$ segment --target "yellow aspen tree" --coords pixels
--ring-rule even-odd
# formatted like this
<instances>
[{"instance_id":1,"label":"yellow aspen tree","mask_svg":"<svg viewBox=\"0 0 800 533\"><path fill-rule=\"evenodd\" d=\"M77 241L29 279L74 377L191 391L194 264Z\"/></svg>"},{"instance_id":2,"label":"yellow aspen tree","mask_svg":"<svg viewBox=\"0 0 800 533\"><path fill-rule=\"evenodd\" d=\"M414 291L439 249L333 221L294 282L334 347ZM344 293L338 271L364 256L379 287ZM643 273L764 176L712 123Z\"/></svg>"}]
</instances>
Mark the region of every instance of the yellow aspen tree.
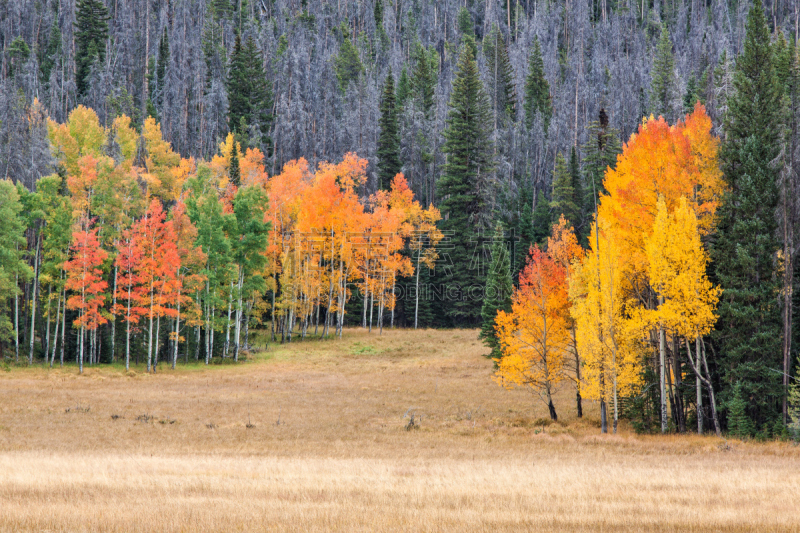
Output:
<instances>
[{"instance_id":1,"label":"yellow aspen tree","mask_svg":"<svg viewBox=\"0 0 800 533\"><path fill-rule=\"evenodd\" d=\"M715 310L722 290L710 282L706 275L708 255L702 244L700 234L701 229L693 207L686 198L682 197L674 211L670 214L663 199L658 201L658 209L652 232L645 242L651 285L658 295L660 304L657 309L643 312L652 316L650 322L657 324L659 331L662 372L661 388L664 389L664 340L666 329L683 340L687 349L689 361L696 375L697 388L698 430L702 434L702 397L700 381L708 388L713 420L718 435L720 431L716 410L713 387L710 381L706 363L700 349L702 337L710 332L716 321ZM694 357L692 353L691 342L695 342L697 349ZM662 399L662 425L666 414Z\"/></svg>"},{"instance_id":2,"label":"yellow aspen tree","mask_svg":"<svg viewBox=\"0 0 800 533\"><path fill-rule=\"evenodd\" d=\"M630 289L630 283L620 266L620 248L613 231L601 222L600 233L594 225L589 240L590 248L582 261L575 263L570 282L571 313L576 325L577 348L583 357L582 376L582 392L585 398L599 400L601 404L601 430L607 433L607 403L613 401L615 431L619 415L619 396L635 393L641 384L640 372L644 349L641 339L636 330L631 328L625 311L629 304L626 297Z\"/></svg>"}]
</instances>

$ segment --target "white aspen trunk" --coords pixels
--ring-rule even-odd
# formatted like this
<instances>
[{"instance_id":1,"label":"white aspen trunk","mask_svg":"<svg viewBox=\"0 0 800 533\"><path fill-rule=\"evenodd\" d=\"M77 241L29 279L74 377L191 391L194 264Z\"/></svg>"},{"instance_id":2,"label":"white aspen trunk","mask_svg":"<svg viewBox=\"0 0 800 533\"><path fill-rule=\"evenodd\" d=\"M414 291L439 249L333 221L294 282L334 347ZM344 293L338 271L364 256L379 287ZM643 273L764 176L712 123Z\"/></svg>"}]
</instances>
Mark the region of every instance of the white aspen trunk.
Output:
<instances>
[{"instance_id":1,"label":"white aspen trunk","mask_svg":"<svg viewBox=\"0 0 800 533\"><path fill-rule=\"evenodd\" d=\"M111 339L111 361L112 365L115 361L115 357L116 323L116 314L112 312L111 327L112 332ZM116 297L118 277L118 268L115 263L114 272L114 277L112 305L112 309L116 308L117 297Z\"/></svg>"},{"instance_id":2,"label":"white aspen trunk","mask_svg":"<svg viewBox=\"0 0 800 533\"><path fill-rule=\"evenodd\" d=\"M151 371L152 353L153 329L153 316L154 296L153 289L151 283L150 296L150 308L149 317L148 340L147 367L147 372L150 373Z\"/></svg>"},{"instance_id":3,"label":"white aspen trunk","mask_svg":"<svg viewBox=\"0 0 800 533\"><path fill-rule=\"evenodd\" d=\"M418 321L419 299L419 292L420 270L421 244L420 249L418 255L416 277L415 303L414 326L415 331L418 327Z\"/></svg>"},{"instance_id":4,"label":"white aspen trunk","mask_svg":"<svg viewBox=\"0 0 800 533\"><path fill-rule=\"evenodd\" d=\"M65 348L66 342L66 309L67 311L66 302L66 289L65 286L62 293L63 295L63 307L64 307L62 315L62 341L60 355L60 366L63 367L64 363Z\"/></svg>"},{"instance_id":5,"label":"white aspen trunk","mask_svg":"<svg viewBox=\"0 0 800 533\"><path fill-rule=\"evenodd\" d=\"M700 377L696 375L696 392L697 414L698 434L702 435L704 430L703 423L703 413L702 390L701 381ZM700 352L700 340L699 335L696 341L696 352L699 356Z\"/></svg>"},{"instance_id":6,"label":"white aspen trunk","mask_svg":"<svg viewBox=\"0 0 800 533\"><path fill-rule=\"evenodd\" d=\"M82 374L83 370L84 348L84 337L85 327L81 326L80 338L79 359L79 373Z\"/></svg>"},{"instance_id":7,"label":"white aspen trunk","mask_svg":"<svg viewBox=\"0 0 800 533\"><path fill-rule=\"evenodd\" d=\"M697 361L696 365L691 352L691 346L688 339L684 339L686 345L689 361L692 368L696 375L697 379L703 382L707 387L709 393L712 416L715 427L716 434L719 438L721 435L721 431L717 415L715 397L713 387L707 376L710 376L705 355L705 349L701 356L700 345L701 340L698 336L697 347ZM698 410L698 420L702 419ZM704 367L706 376L701 372ZM698 426L699 430L702 429L699 421ZM701 365L702 358L702 367Z\"/></svg>"},{"instance_id":8,"label":"white aspen trunk","mask_svg":"<svg viewBox=\"0 0 800 533\"><path fill-rule=\"evenodd\" d=\"M394 304L391 310L390 321L390 328L394 330L394 320L396 305L397 305L396 298L396 279L393 274L392 297Z\"/></svg>"},{"instance_id":9,"label":"white aspen trunk","mask_svg":"<svg viewBox=\"0 0 800 533\"><path fill-rule=\"evenodd\" d=\"M15 363L18 364L19 362L19 296L18 292L19 288L19 276L18 272L15 276L15 316L14 320L15 336Z\"/></svg>"},{"instance_id":10,"label":"white aspen trunk","mask_svg":"<svg viewBox=\"0 0 800 533\"><path fill-rule=\"evenodd\" d=\"M233 280L230 284L229 301L227 318L226 331L226 335L224 348L223 353L223 358L227 358L230 341L230 334L232 313L233 291Z\"/></svg>"},{"instance_id":11,"label":"white aspen trunk","mask_svg":"<svg viewBox=\"0 0 800 533\"><path fill-rule=\"evenodd\" d=\"M35 257L34 272L34 279L32 284L31 317L30 339L29 348L29 365L33 364L34 345L36 333L35 332L35 323L37 303L38 284L39 272L39 260L41 240L41 233L37 241Z\"/></svg>"},{"instance_id":12,"label":"white aspen trunk","mask_svg":"<svg viewBox=\"0 0 800 533\"><path fill-rule=\"evenodd\" d=\"M244 350L250 351L249 338L249 321L251 316L251 312L253 304L252 300L248 305L247 312L244 318L244 342L243 340Z\"/></svg>"},{"instance_id":13,"label":"white aspen trunk","mask_svg":"<svg viewBox=\"0 0 800 533\"><path fill-rule=\"evenodd\" d=\"M368 330L371 334L373 324L373 320L374 300L374 291L370 291L370 301L369 324L369 328Z\"/></svg>"},{"instance_id":14,"label":"white aspen trunk","mask_svg":"<svg viewBox=\"0 0 800 533\"><path fill-rule=\"evenodd\" d=\"M244 270L240 268L239 278L237 286L237 299L236 320L234 340L234 360L238 362L238 358L240 346L241 323L243 314L242 303L242 292L244 276Z\"/></svg>"},{"instance_id":15,"label":"white aspen trunk","mask_svg":"<svg viewBox=\"0 0 800 533\"><path fill-rule=\"evenodd\" d=\"M660 379L660 400L661 422L661 429L662 433L666 433L667 429L667 416L666 393L666 367L665 363L666 353L666 349L665 332L663 326L659 326L658 334L659 336L659 357ZM663 298L659 298L660 302L660 305L663 304Z\"/></svg>"},{"instance_id":16,"label":"white aspen trunk","mask_svg":"<svg viewBox=\"0 0 800 533\"><path fill-rule=\"evenodd\" d=\"M211 316L211 330L209 348L209 356L207 356L207 365L209 358L213 358L214 339L215 329L213 326L214 324L215 315L216 311L216 307L212 305Z\"/></svg>"},{"instance_id":17,"label":"white aspen trunk","mask_svg":"<svg viewBox=\"0 0 800 533\"><path fill-rule=\"evenodd\" d=\"M131 283L129 280L128 287L127 303L126 326L126 345L125 364L126 372L128 372L130 364L130 342L131 328L130 324L131 312Z\"/></svg>"},{"instance_id":18,"label":"white aspen trunk","mask_svg":"<svg viewBox=\"0 0 800 533\"><path fill-rule=\"evenodd\" d=\"M48 361L48 356L50 352L50 327L52 319L51 314L51 307L52 289L52 285L48 289L47 308L46 312L47 316L46 329L45 340L43 348L44 362L46 365Z\"/></svg>"},{"instance_id":19,"label":"white aspen trunk","mask_svg":"<svg viewBox=\"0 0 800 533\"><path fill-rule=\"evenodd\" d=\"M157 365L159 361L160 336L160 321L161 315L159 315L156 320L156 331L154 351L153 373L157 373Z\"/></svg>"},{"instance_id":20,"label":"white aspen trunk","mask_svg":"<svg viewBox=\"0 0 800 533\"><path fill-rule=\"evenodd\" d=\"M180 290L179 288L177 303L177 314L175 323L175 327L174 348L172 362L172 369L175 370L178 355L179 343L180 321Z\"/></svg>"},{"instance_id":21,"label":"white aspen trunk","mask_svg":"<svg viewBox=\"0 0 800 533\"><path fill-rule=\"evenodd\" d=\"M49 365L52 369L54 362L58 341L59 328L61 305L62 300L61 297L61 291L59 291L57 305L57 312L55 322L55 328L53 341L52 348L52 353Z\"/></svg>"},{"instance_id":22,"label":"white aspen trunk","mask_svg":"<svg viewBox=\"0 0 800 533\"><path fill-rule=\"evenodd\" d=\"M706 383L710 398L710 404L712 412L712 418L715 426L715 430L717 437L721 437L721 432L716 405L715 395L713 387L709 378ZM703 344L702 357L706 376L710 376L710 374L707 363L706 352L704 342Z\"/></svg>"}]
</instances>

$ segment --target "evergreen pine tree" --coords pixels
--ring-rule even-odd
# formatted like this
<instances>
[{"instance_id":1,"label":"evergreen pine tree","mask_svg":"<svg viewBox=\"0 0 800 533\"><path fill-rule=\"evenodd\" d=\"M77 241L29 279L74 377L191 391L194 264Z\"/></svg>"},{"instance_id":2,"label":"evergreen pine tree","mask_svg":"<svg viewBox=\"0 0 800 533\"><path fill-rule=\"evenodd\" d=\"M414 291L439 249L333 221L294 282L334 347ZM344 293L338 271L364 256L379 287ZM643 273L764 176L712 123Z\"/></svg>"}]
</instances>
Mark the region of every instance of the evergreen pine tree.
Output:
<instances>
[{"instance_id":1,"label":"evergreen pine tree","mask_svg":"<svg viewBox=\"0 0 800 533\"><path fill-rule=\"evenodd\" d=\"M382 52L388 49L390 42L387 34L384 28L383 22L384 20L384 9L382 0L376 0L374 6L373 13L376 29L376 34L377 46Z\"/></svg>"},{"instance_id":2,"label":"evergreen pine tree","mask_svg":"<svg viewBox=\"0 0 800 533\"><path fill-rule=\"evenodd\" d=\"M379 136L377 146L377 170L380 189L389 189L392 181L396 174L401 171L400 154L400 142L398 122L398 115L395 97L394 79L390 70L386 78L382 100L380 105Z\"/></svg>"},{"instance_id":3,"label":"evergreen pine tree","mask_svg":"<svg viewBox=\"0 0 800 533\"><path fill-rule=\"evenodd\" d=\"M240 187L241 183L241 174L239 158L238 142L233 142L230 155L229 178L230 183L236 187Z\"/></svg>"},{"instance_id":4,"label":"evergreen pine tree","mask_svg":"<svg viewBox=\"0 0 800 533\"><path fill-rule=\"evenodd\" d=\"M350 36L349 30L346 24L342 22L340 29L342 36L342 41L339 49L339 53L334 60L334 64L341 91L345 92L349 83L357 81L364 70L356 47Z\"/></svg>"},{"instance_id":5,"label":"evergreen pine tree","mask_svg":"<svg viewBox=\"0 0 800 533\"><path fill-rule=\"evenodd\" d=\"M481 311L481 318L482 322L479 337L491 351L488 356L494 359L500 358L502 353L495 330L495 319L499 310L511 312L511 296L513 290L510 259L504 238L503 226L499 223L496 227L492 243L491 254L491 261L486 280L483 303Z\"/></svg>"},{"instance_id":6,"label":"evergreen pine tree","mask_svg":"<svg viewBox=\"0 0 800 533\"><path fill-rule=\"evenodd\" d=\"M46 85L49 84L51 72L58 62L62 60L61 56L62 52L62 37L57 17L55 17L48 36L47 45L41 49L42 56L39 61L40 65L42 83Z\"/></svg>"},{"instance_id":7,"label":"evergreen pine tree","mask_svg":"<svg viewBox=\"0 0 800 533\"><path fill-rule=\"evenodd\" d=\"M169 39L167 31L167 26L165 26L159 45L158 60L157 66L155 70L156 75L157 89L158 93L156 101L158 103L159 107L163 109L165 87L167 67L169 63L170 56L169 45Z\"/></svg>"},{"instance_id":8,"label":"evergreen pine tree","mask_svg":"<svg viewBox=\"0 0 800 533\"><path fill-rule=\"evenodd\" d=\"M443 150L447 157L443 173L437 184L439 196L442 200L439 207L443 217L440 224L449 248L450 266L437 271L437 277L445 288L447 297L442 303L442 312L456 325L477 324L479 312L468 293L484 286L484 273L474 265L481 262L474 257L479 232L487 229L493 195L491 175L493 166L493 149L489 134L491 130L491 119L488 102L479 76L476 62L469 46L462 46L450 99Z\"/></svg>"},{"instance_id":9,"label":"evergreen pine tree","mask_svg":"<svg viewBox=\"0 0 800 533\"><path fill-rule=\"evenodd\" d=\"M238 33L235 40L234 49L229 62L229 69L227 83L229 106L229 128L241 135L246 135L247 131L242 131L242 123L247 127L256 126L262 135L261 144L268 144L267 136L272 119L271 115L272 99L271 89L267 81L261 54L258 50L255 42L251 36L243 44Z\"/></svg>"},{"instance_id":10,"label":"evergreen pine tree","mask_svg":"<svg viewBox=\"0 0 800 533\"><path fill-rule=\"evenodd\" d=\"M76 50L75 62L76 66L76 82L78 95L86 94L88 80L93 64L104 62L106 50L106 41L108 37L108 27L109 13L103 2L99 0L76 0L75 13L76 18L74 35Z\"/></svg>"},{"instance_id":11,"label":"evergreen pine tree","mask_svg":"<svg viewBox=\"0 0 800 533\"><path fill-rule=\"evenodd\" d=\"M552 105L549 84L545 78L544 69L544 65L538 38L535 37L529 60L529 71L525 83L525 92L524 105L526 125L529 128L533 127L533 123L537 112L541 113L543 124L543 128L546 135L552 115Z\"/></svg>"},{"instance_id":12,"label":"evergreen pine tree","mask_svg":"<svg viewBox=\"0 0 800 533\"><path fill-rule=\"evenodd\" d=\"M728 415L727 419L728 425L728 432L733 436L741 438L745 438L749 437L753 434L754 430L752 422L746 412L748 403L745 399L741 383L737 381L733 388L732 397L728 404Z\"/></svg>"},{"instance_id":13,"label":"evergreen pine tree","mask_svg":"<svg viewBox=\"0 0 800 533\"><path fill-rule=\"evenodd\" d=\"M9 77L14 77L15 72L23 68L30 55L30 48L21 36L17 36L11 43L8 48L9 66Z\"/></svg>"},{"instance_id":14,"label":"evergreen pine tree","mask_svg":"<svg viewBox=\"0 0 800 533\"><path fill-rule=\"evenodd\" d=\"M699 101L699 97L697 85L694 75L692 75L687 83L687 87L686 92L684 96L683 103L683 110L684 114L690 114L694 108L695 104Z\"/></svg>"},{"instance_id":15,"label":"evergreen pine tree","mask_svg":"<svg viewBox=\"0 0 800 533\"><path fill-rule=\"evenodd\" d=\"M458 13L457 20L457 25L458 29L461 34L461 45L467 45L471 50L473 57L476 57L477 53L477 48L475 32L475 24L472 15L466 7L461 7Z\"/></svg>"},{"instance_id":16,"label":"evergreen pine tree","mask_svg":"<svg viewBox=\"0 0 800 533\"><path fill-rule=\"evenodd\" d=\"M414 66L411 79L413 94L419 108L424 114L426 118L430 119L433 110L434 102L435 88L437 81L438 53L434 49L426 50L418 41L415 45L413 54L414 62Z\"/></svg>"},{"instance_id":17,"label":"evergreen pine tree","mask_svg":"<svg viewBox=\"0 0 800 533\"><path fill-rule=\"evenodd\" d=\"M408 99L411 95L411 83L406 66L404 64L397 85L397 90L396 103L398 110L398 114L404 108Z\"/></svg>"},{"instance_id":18,"label":"evergreen pine tree","mask_svg":"<svg viewBox=\"0 0 800 533\"><path fill-rule=\"evenodd\" d=\"M519 272L524 268L530 246L537 242L534 232L534 216L532 204L532 188L528 185L523 185L520 190L517 200L516 211L518 214L513 225L515 232L512 237L513 251L511 260L514 282L517 283Z\"/></svg>"},{"instance_id":19,"label":"evergreen pine tree","mask_svg":"<svg viewBox=\"0 0 800 533\"><path fill-rule=\"evenodd\" d=\"M662 27L661 33L653 63L650 100L651 115L661 116L673 121L672 104L676 97L677 88L675 74L675 65L672 50L672 43L665 23Z\"/></svg>"},{"instance_id":20,"label":"evergreen pine tree","mask_svg":"<svg viewBox=\"0 0 800 533\"><path fill-rule=\"evenodd\" d=\"M543 245L550 234L551 228L551 202L545 195L544 190L537 191L535 207L532 214L532 230L533 244Z\"/></svg>"},{"instance_id":21,"label":"evergreen pine tree","mask_svg":"<svg viewBox=\"0 0 800 533\"><path fill-rule=\"evenodd\" d=\"M511 64L505 42L496 24L493 24L491 31L483 41L483 53L485 58L488 75L488 90L491 104L494 115L495 129L502 127L509 121L514 119L515 93L513 68Z\"/></svg>"},{"instance_id":22,"label":"evergreen pine tree","mask_svg":"<svg viewBox=\"0 0 800 533\"><path fill-rule=\"evenodd\" d=\"M562 215L570 224L574 226L580 212L580 208L575 202L575 190L573 184L573 178L569 167L562 154L558 153L556 157L556 165L553 176L553 190L550 203L551 223L557 223Z\"/></svg>"},{"instance_id":23,"label":"evergreen pine tree","mask_svg":"<svg viewBox=\"0 0 800 533\"><path fill-rule=\"evenodd\" d=\"M744 398L749 398L747 411L758 428L781 413L783 391L781 373L774 370L783 367L781 342L782 328L777 296L781 283L775 262L780 246L777 237L776 212L779 198L778 185L779 171L774 162L780 153L783 112L781 87L776 73L770 35L761 3L755 2L749 13L743 51L736 62L733 81L733 92L727 101L728 107L724 122L726 138L721 148L721 159L728 188L718 211L718 229L711 250L716 280L723 290L718 309L719 318L714 336L718 349L722 382L729 387L721 392L723 400L731 401L733 384L738 382Z\"/></svg>"}]
</instances>

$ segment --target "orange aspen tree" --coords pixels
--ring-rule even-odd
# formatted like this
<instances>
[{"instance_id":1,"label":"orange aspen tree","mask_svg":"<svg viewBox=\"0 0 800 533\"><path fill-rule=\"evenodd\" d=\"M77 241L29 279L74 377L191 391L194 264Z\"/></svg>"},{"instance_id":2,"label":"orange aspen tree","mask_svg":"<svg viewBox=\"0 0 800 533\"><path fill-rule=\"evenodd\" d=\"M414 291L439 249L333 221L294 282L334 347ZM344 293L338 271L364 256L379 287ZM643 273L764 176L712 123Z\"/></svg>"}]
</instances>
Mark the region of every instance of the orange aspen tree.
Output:
<instances>
[{"instance_id":1,"label":"orange aspen tree","mask_svg":"<svg viewBox=\"0 0 800 533\"><path fill-rule=\"evenodd\" d=\"M85 331L95 331L99 325L105 324L107 320L100 311L104 304L105 296L104 292L107 288L107 282L102 279L102 271L100 267L107 257L107 252L101 248L97 236L98 228L92 229L83 229L73 232L70 259L63 265L67 278L65 288L74 293L67 301L67 309L79 310L79 315L74 322L74 326L80 328L79 351L78 361L80 374L83 370ZM81 222L81 226L88 227L90 223L85 217Z\"/></svg>"},{"instance_id":2,"label":"orange aspen tree","mask_svg":"<svg viewBox=\"0 0 800 533\"><path fill-rule=\"evenodd\" d=\"M136 273L143 288L140 293L139 306L145 308L149 325L148 330L147 371L155 370L153 356L157 360L161 317L176 317L177 311L169 306L179 293L180 281L176 278L180 259L176 245L176 239L171 222L165 222L165 216L159 200L154 198L151 202L145 216L134 224L133 229L137 246L142 250L142 256L136 269Z\"/></svg>"},{"instance_id":3,"label":"orange aspen tree","mask_svg":"<svg viewBox=\"0 0 800 533\"><path fill-rule=\"evenodd\" d=\"M565 269L565 282L568 287L573 267L573 263L583 257L583 249L579 246L574 230L562 215L557 224L552 225L551 235L548 239L547 248L548 255ZM567 312L567 324L570 334L570 347L574 368L574 380L576 388L576 409L578 417L582 417L581 376L581 362L578 351L576 333L576 325L571 313Z\"/></svg>"},{"instance_id":4,"label":"orange aspen tree","mask_svg":"<svg viewBox=\"0 0 800 533\"><path fill-rule=\"evenodd\" d=\"M118 276L114 299L125 303L117 303L112 308L112 313L122 316L126 324L126 342L125 365L126 371L129 371L130 359L130 342L132 330L138 323L141 316L147 313L147 310L137 305L141 298L142 287L137 271L142 258L143 251L137 243L132 230L125 230L117 241L115 265L118 272Z\"/></svg>"},{"instance_id":5,"label":"orange aspen tree","mask_svg":"<svg viewBox=\"0 0 800 533\"><path fill-rule=\"evenodd\" d=\"M519 287L512 296L512 312L499 311L496 320L496 329L503 357L497 360L496 381L504 386L527 386L537 393L548 406L551 419L558 420L552 396L559 383L567 379L565 361L570 346L570 337L568 323L569 305L565 268L535 245L530 251L526 266L520 274Z\"/></svg>"}]
</instances>

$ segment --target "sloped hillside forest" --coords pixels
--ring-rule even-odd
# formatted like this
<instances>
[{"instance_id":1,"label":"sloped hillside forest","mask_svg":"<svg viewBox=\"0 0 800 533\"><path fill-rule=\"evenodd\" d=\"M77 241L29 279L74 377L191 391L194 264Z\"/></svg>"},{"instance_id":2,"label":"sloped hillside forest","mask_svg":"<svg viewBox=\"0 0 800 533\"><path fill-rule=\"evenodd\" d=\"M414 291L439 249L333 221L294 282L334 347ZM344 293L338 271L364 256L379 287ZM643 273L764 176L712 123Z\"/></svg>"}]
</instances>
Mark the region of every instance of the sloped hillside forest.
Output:
<instances>
[{"instance_id":1,"label":"sloped hillside forest","mask_svg":"<svg viewBox=\"0 0 800 533\"><path fill-rule=\"evenodd\" d=\"M379 333L386 328L479 328L499 386L530 388L557 419L556 389L572 389L579 417L587 400L599 402L603 433L624 419L641 432L708 432L781 439L799 426L800 394L794 383L798 328L794 317L798 206L800 79L800 3L784 1L662 0L437 0L3 0L0 15L2 54L0 106L0 349L5 365L138 365L153 372L183 364L233 362L268 344L333 339L350 325Z\"/></svg>"}]
</instances>

